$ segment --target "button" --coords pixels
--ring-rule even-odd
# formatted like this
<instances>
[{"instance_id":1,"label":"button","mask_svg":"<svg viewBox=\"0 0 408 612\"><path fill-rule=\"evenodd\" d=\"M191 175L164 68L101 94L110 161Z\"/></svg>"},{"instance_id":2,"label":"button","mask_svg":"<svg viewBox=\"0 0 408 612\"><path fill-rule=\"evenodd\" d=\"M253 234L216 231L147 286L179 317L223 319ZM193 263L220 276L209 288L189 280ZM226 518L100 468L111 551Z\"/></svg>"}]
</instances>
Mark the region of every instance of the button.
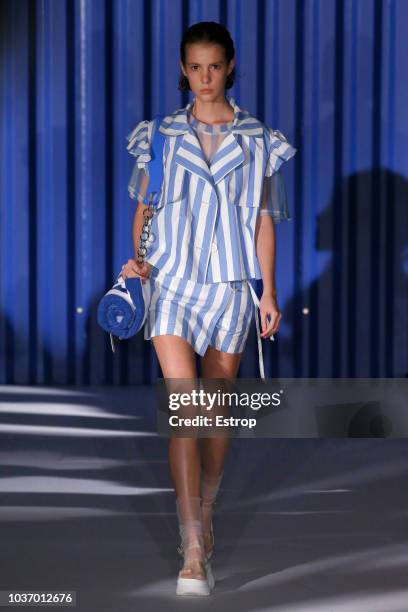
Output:
<instances>
[{"instance_id":1,"label":"button","mask_svg":"<svg viewBox=\"0 0 408 612\"><path fill-rule=\"evenodd\" d=\"M212 242L211 246L211 250L213 253L217 251L218 249L217 245L213 242Z\"/></svg>"}]
</instances>

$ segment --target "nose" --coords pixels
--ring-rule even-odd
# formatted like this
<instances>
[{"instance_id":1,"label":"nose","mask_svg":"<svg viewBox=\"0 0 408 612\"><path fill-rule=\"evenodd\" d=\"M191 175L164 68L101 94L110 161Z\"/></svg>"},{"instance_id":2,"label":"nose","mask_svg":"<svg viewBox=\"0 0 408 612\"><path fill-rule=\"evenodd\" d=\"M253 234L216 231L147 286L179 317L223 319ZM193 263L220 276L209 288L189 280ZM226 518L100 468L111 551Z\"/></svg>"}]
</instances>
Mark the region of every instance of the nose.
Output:
<instances>
[{"instance_id":1,"label":"nose","mask_svg":"<svg viewBox=\"0 0 408 612\"><path fill-rule=\"evenodd\" d=\"M209 71L204 69L202 75L202 82L203 84L207 84L209 82L210 78L210 76Z\"/></svg>"}]
</instances>

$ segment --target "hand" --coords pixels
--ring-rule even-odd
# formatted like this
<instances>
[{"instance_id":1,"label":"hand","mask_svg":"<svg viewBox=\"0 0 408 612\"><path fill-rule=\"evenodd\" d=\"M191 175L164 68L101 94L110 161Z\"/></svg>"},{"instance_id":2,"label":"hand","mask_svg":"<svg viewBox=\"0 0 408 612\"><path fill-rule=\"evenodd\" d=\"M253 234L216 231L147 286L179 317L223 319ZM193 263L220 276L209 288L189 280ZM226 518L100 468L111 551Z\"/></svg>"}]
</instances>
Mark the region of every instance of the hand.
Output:
<instances>
[{"instance_id":1,"label":"hand","mask_svg":"<svg viewBox=\"0 0 408 612\"><path fill-rule=\"evenodd\" d=\"M277 304L276 299L272 294L263 294L260 300L260 312L262 333L260 334L261 338L268 338L278 331L279 324L282 317L282 315Z\"/></svg>"},{"instance_id":2,"label":"hand","mask_svg":"<svg viewBox=\"0 0 408 612\"><path fill-rule=\"evenodd\" d=\"M152 265L147 262L140 263L135 259L129 259L127 263L122 266L121 276L125 279L128 278L137 277L141 278L145 280L149 277L152 267Z\"/></svg>"}]
</instances>

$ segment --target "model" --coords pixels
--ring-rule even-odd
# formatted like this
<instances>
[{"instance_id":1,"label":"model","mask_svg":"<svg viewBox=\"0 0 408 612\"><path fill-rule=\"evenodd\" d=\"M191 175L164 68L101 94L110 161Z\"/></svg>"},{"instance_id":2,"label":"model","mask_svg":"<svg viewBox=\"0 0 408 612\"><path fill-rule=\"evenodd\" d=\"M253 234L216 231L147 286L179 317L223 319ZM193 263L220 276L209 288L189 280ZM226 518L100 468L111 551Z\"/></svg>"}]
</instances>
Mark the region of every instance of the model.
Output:
<instances>
[{"instance_id":1,"label":"model","mask_svg":"<svg viewBox=\"0 0 408 612\"><path fill-rule=\"evenodd\" d=\"M184 34L180 47L180 90L192 90L194 98L188 105L163 118L158 129L166 136L163 154L164 176L160 200L151 223L152 238L143 265L131 258L121 271L124 277L138 276L152 282L152 297L144 331L144 338L152 341L165 379L197 379L195 351L201 356L201 378L236 378L254 310L248 279L257 278L263 280L263 293L260 301L261 337L266 338L277 332L281 318L275 287L275 222L290 219L285 200L278 199L275 182L280 165L297 153L280 131L269 128L238 106L233 98L226 95L235 78L234 46L228 30L216 22L201 22L191 26ZM183 558L183 565L177 579L177 594L209 595L214 584L210 562L214 547L212 516L223 473L230 437L186 438L171 436L169 440L169 463L176 496L176 505L181 541L179 551ZM153 121L144 120L139 123L128 137L128 150L137 159L129 187L130 196L138 201L133 226L135 253L138 248L143 222L153 126Z\"/></svg>"}]
</instances>

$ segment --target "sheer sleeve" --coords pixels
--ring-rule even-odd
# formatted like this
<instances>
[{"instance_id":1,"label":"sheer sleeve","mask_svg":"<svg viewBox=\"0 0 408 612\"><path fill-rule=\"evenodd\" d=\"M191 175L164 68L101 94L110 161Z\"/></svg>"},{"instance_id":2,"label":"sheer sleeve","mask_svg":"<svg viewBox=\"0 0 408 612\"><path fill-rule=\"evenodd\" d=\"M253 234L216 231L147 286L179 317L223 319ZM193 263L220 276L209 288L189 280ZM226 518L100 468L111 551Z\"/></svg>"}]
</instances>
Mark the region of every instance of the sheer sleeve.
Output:
<instances>
[{"instance_id":1,"label":"sheer sleeve","mask_svg":"<svg viewBox=\"0 0 408 612\"><path fill-rule=\"evenodd\" d=\"M287 161L296 154L297 149L287 142L285 136L278 130L274 130L268 127L269 143L269 150L263 185L263 189L261 202L260 215L270 215L275 223L283 221L287 221L291 220L288 205L286 188L283 177L279 170L283 162Z\"/></svg>"},{"instance_id":2,"label":"sheer sleeve","mask_svg":"<svg viewBox=\"0 0 408 612\"><path fill-rule=\"evenodd\" d=\"M149 176L148 165L151 158L151 146L153 125L154 121L144 120L137 124L133 131L127 137L128 144L127 149L131 155L135 157L136 159L128 186L128 190L130 198L147 204L146 194L149 182Z\"/></svg>"},{"instance_id":3,"label":"sheer sleeve","mask_svg":"<svg viewBox=\"0 0 408 612\"><path fill-rule=\"evenodd\" d=\"M286 189L283 177L280 172L275 172L270 176L265 176L263 185L263 189L260 212L260 215L270 215L275 223L283 221L287 221L291 220L288 205Z\"/></svg>"},{"instance_id":4,"label":"sheer sleeve","mask_svg":"<svg viewBox=\"0 0 408 612\"><path fill-rule=\"evenodd\" d=\"M269 151L267 165L265 175L267 177L278 171L283 162L287 161L293 157L298 150L290 144L288 142L283 134L278 130L268 129L270 139L269 146Z\"/></svg>"}]
</instances>

